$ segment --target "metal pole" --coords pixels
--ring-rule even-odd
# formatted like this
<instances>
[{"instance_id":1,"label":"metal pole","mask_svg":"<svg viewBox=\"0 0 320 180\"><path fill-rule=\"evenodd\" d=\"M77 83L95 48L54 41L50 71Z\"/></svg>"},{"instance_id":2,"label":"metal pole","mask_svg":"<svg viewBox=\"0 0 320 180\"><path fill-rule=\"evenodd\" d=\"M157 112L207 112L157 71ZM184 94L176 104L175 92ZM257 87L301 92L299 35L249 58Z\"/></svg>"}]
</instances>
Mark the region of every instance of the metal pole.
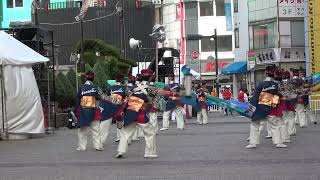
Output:
<instances>
[{"instance_id":1,"label":"metal pole","mask_svg":"<svg viewBox=\"0 0 320 180\"><path fill-rule=\"evenodd\" d=\"M156 41L156 45L155 50L156 48L156 56L155 54L156 60L156 81L159 81L158 72L158 62L159 64L158 59L158 41Z\"/></svg>"},{"instance_id":2,"label":"metal pole","mask_svg":"<svg viewBox=\"0 0 320 180\"><path fill-rule=\"evenodd\" d=\"M200 77L200 81L202 81L201 68L201 61L198 57L199 63L199 71Z\"/></svg>"},{"instance_id":3,"label":"metal pole","mask_svg":"<svg viewBox=\"0 0 320 180\"><path fill-rule=\"evenodd\" d=\"M84 37L83 26L83 22L82 18L80 22L81 38L81 53L79 62L80 66L80 72L84 72L85 71L84 66L84 61L83 63L84 59L83 60L84 56ZM82 2L81 5L82 7Z\"/></svg>"},{"instance_id":4,"label":"metal pole","mask_svg":"<svg viewBox=\"0 0 320 180\"><path fill-rule=\"evenodd\" d=\"M217 80L218 82L218 72L219 74L218 70L218 66L219 68L218 63L218 40L217 33L217 29L215 29L214 32L215 50L215 61L216 77L216 90L218 98L219 96L219 88Z\"/></svg>"}]
</instances>

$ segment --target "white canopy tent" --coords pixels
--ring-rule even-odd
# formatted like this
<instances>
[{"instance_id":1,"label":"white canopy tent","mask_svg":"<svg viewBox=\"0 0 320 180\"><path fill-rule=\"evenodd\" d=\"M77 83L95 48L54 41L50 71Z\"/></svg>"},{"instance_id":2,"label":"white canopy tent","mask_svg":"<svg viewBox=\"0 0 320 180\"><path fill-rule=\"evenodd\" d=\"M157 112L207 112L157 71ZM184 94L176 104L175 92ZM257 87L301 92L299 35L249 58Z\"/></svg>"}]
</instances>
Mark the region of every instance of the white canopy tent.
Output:
<instances>
[{"instance_id":1,"label":"white canopy tent","mask_svg":"<svg viewBox=\"0 0 320 180\"><path fill-rule=\"evenodd\" d=\"M0 31L0 64L1 68L0 87L1 92L0 95L1 99L0 110L1 115L0 118L0 129L3 134L35 134L44 133L44 118L40 95L34 74L32 68L32 64L39 63L44 63L49 61L49 59L41 55L3 31Z\"/></svg>"}]
</instances>

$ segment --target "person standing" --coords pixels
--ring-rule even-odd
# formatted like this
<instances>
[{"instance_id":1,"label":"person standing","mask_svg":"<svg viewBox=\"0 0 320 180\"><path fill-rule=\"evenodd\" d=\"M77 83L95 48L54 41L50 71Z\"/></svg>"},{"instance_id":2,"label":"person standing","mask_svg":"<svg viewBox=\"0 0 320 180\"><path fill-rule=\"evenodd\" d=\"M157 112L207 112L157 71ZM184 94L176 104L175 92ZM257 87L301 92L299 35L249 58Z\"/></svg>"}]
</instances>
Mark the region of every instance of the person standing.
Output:
<instances>
[{"instance_id":1,"label":"person standing","mask_svg":"<svg viewBox=\"0 0 320 180\"><path fill-rule=\"evenodd\" d=\"M241 88L238 94L238 97L237 98L239 102L245 102L245 94L243 90Z\"/></svg>"},{"instance_id":2,"label":"person standing","mask_svg":"<svg viewBox=\"0 0 320 180\"><path fill-rule=\"evenodd\" d=\"M229 88L227 86L226 89L223 91L222 96L224 100L231 100L232 96L232 94ZM230 111L226 108L225 109L225 115L228 116L228 113L229 111L232 116L232 112Z\"/></svg>"},{"instance_id":3,"label":"person standing","mask_svg":"<svg viewBox=\"0 0 320 180\"><path fill-rule=\"evenodd\" d=\"M96 119L96 112L98 111L96 102L99 95L97 89L93 84L94 77L94 73L91 71L87 71L85 75L86 82L82 85L78 91L76 99L76 105L74 110L75 114L78 114L78 146L77 151L86 151L87 141L87 134L89 130L91 131L93 144L94 148L99 151L103 150L102 144L100 140L100 128L99 130L100 121Z\"/></svg>"},{"instance_id":4,"label":"person standing","mask_svg":"<svg viewBox=\"0 0 320 180\"><path fill-rule=\"evenodd\" d=\"M205 84L203 83L199 85L196 91L196 95L197 105L196 110L197 108L197 121L198 125L206 125L208 122L208 115L206 103L207 101L207 91L205 87L204 88ZM202 115L202 119L201 121L201 117Z\"/></svg>"},{"instance_id":5,"label":"person standing","mask_svg":"<svg viewBox=\"0 0 320 180\"><path fill-rule=\"evenodd\" d=\"M180 100L180 94L179 96L180 91L180 87L179 84L174 82L174 77L173 75L170 79L169 90L170 88L169 98L166 104L165 112L163 113L163 117L162 128L159 130L162 131L168 130L169 126L169 120L171 112L174 111L175 113L177 124L177 128L180 130L184 130L185 126L185 124L183 116L183 106Z\"/></svg>"},{"instance_id":6,"label":"person standing","mask_svg":"<svg viewBox=\"0 0 320 180\"><path fill-rule=\"evenodd\" d=\"M266 121L269 123L272 134L272 140L274 145L278 148L286 148L287 146L282 143L279 124L281 120L276 113L280 113L281 109L278 109L280 103L279 90L279 86L277 82L276 83L274 77L277 66L268 66L266 69L266 73L267 77L264 81L260 83L256 89L254 94L250 102L256 109L253 114L251 123L250 128L250 132L249 145L246 146L247 149L251 149L256 148L260 141L260 128L262 124Z\"/></svg>"},{"instance_id":7,"label":"person standing","mask_svg":"<svg viewBox=\"0 0 320 180\"><path fill-rule=\"evenodd\" d=\"M102 119L100 125L100 132L101 142L104 146L106 144L109 133L112 120L116 114L120 111L121 107L123 104L126 97L126 88L124 85L124 76L120 74L116 76L116 80L117 84L109 88L106 95L110 97L109 101L104 101L106 100L101 101L100 107L103 109L102 114Z\"/></svg>"}]
</instances>

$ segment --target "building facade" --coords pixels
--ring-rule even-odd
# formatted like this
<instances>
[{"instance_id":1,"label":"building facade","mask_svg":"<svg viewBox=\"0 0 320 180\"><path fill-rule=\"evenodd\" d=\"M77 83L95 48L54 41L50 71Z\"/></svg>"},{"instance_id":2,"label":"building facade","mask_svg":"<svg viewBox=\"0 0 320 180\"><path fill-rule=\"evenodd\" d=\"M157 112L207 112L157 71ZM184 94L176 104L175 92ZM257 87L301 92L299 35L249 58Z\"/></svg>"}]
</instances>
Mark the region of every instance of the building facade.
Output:
<instances>
[{"instance_id":1,"label":"building facade","mask_svg":"<svg viewBox=\"0 0 320 180\"><path fill-rule=\"evenodd\" d=\"M304 4L303 0L293 0L289 1L283 0L271 0L267 1L263 0L248 0L248 10L249 32L249 43L248 62L251 73L249 80L252 88L264 79L264 69L267 64L278 64L282 69L287 70L291 68L305 68L306 55L305 52L304 25Z\"/></svg>"},{"instance_id":2,"label":"building facade","mask_svg":"<svg viewBox=\"0 0 320 180\"><path fill-rule=\"evenodd\" d=\"M23 21L31 21L31 8L32 0L0 0L0 28L8 28L10 24L10 22Z\"/></svg>"},{"instance_id":3,"label":"building facade","mask_svg":"<svg viewBox=\"0 0 320 180\"><path fill-rule=\"evenodd\" d=\"M180 49L181 55L181 63L189 66L202 75L202 79L207 81L212 86L216 74L214 38L213 37L215 28L217 30L218 56L218 61L219 73L221 69L234 61L234 53L233 53L235 45L233 39L234 34L233 23L233 1L231 0L163 0L163 5L156 10L157 14L156 20L157 22L166 26L167 39L164 44L164 46ZM198 35L203 36L199 39L188 39L188 35ZM227 76L226 84L231 85L232 83L232 78Z\"/></svg>"}]
</instances>

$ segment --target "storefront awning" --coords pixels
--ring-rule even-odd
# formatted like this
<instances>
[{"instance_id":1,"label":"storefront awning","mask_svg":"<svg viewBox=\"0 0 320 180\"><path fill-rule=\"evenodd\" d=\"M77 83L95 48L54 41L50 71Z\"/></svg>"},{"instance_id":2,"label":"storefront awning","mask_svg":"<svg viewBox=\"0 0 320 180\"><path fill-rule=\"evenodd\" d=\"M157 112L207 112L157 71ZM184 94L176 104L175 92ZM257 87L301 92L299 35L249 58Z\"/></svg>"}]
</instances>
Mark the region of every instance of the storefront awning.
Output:
<instances>
[{"instance_id":1,"label":"storefront awning","mask_svg":"<svg viewBox=\"0 0 320 180\"><path fill-rule=\"evenodd\" d=\"M222 69L221 74L225 75L230 74L235 74L246 73L247 71L247 62L243 62L243 61L241 62L235 62Z\"/></svg>"}]
</instances>

